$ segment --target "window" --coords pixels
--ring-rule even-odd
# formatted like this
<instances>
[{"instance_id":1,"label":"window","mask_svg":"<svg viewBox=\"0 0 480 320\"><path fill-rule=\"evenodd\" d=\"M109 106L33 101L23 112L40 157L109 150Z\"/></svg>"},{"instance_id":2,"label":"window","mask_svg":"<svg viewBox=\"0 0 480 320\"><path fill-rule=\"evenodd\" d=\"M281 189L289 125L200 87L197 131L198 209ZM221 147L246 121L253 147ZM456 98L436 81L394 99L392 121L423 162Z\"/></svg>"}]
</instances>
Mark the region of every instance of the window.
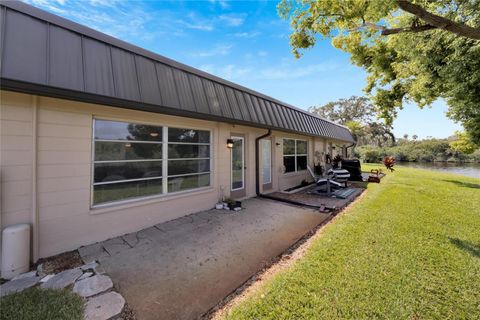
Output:
<instances>
[{"instance_id":1,"label":"window","mask_svg":"<svg viewBox=\"0 0 480 320\"><path fill-rule=\"evenodd\" d=\"M93 205L115 201L162 194L206 186L210 186L210 132L190 129L166 128L159 126L104 120L94 120L93 190Z\"/></svg>"},{"instance_id":2,"label":"window","mask_svg":"<svg viewBox=\"0 0 480 320\"><path fill-rule=\"evenodd\" d=\"M301 171L306 170L307 166L307 141L303 140L291 139L283 139L283 157L284 161L285 173Z\"/></svg>"},{"instance_id":3,"label":"window","mask_svg":"<svg viewBox=\"0 0 480 320\"><path fill-rule=\"evenodd\" d=\"M173 192L208 186L210 185L210 132L206 131L180 128L168 128L168 192Z\"/></svg>"}]
</instances>

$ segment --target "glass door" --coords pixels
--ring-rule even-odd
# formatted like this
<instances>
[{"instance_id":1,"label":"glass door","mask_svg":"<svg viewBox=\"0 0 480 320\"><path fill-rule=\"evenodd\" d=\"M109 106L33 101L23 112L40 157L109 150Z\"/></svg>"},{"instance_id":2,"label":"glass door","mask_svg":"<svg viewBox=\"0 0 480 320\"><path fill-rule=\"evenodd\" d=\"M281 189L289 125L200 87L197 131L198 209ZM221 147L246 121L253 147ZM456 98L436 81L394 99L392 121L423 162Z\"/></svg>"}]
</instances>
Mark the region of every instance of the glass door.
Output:
<instances>
[{"instance_id":1,"label":"glass door","mask_svg":"<svg viewBox=\"0 0 480 320\"><path fill-rule=\"evenodd\" d=\"M245 154L244 137L236 136L232 136L231 138L233 141L233 146L231 150L231 194L233 198L237 198L245 196Z\"/></svg>"}]
</instances>

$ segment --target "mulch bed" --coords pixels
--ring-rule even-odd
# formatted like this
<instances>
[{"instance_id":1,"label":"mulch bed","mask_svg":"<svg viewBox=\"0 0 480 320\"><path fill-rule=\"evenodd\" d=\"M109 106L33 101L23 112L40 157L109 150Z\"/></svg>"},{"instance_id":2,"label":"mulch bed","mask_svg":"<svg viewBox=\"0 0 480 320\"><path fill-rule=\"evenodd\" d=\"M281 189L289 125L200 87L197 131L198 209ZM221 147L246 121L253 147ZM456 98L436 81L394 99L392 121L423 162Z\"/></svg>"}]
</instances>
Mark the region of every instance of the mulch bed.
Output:
<instances>
[{"instance_id":1,"label":"mulch bed","mask_svg":"<svg viewBox=\"0 0 480 320\"><path fill-rule=\"evenodd\" d=\"M77 250L73 250L75 251L70 251L46 258L39 259L35 266L36 267L42 263L42 270L44 274L56 274L62 271L73 268L82 266L84 264Z\"/></svg>"}]
</instances>

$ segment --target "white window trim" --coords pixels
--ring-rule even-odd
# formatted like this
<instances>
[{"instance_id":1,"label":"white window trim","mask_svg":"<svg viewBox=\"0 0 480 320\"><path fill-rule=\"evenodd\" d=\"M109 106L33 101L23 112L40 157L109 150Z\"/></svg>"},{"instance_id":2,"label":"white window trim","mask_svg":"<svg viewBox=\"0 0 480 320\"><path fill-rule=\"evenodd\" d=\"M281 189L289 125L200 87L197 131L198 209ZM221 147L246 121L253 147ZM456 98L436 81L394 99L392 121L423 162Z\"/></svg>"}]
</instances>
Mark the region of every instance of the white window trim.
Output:
<instances>
[{"instance_id":1,"label":"white window trim","mask_svg":"<svg viewBox=\"0 0 480 320\"><path fill-rule=\"evenodd\" d=\"M294 157L295 161L295 170L293 171L286 172L286 167L284 173L285 175L289 175L297 173L302 173L306 171L306 169L304 170L297 170L297 157L300 156L306 156L307 158L307 166L308 164L308 147L309 141L305 139L287 138L282 138L282 143L283 141L282 148L286 140L291 140L295 141L295 153L293 154L289 154L287 155L283 154L283 149L282 152L282 163L284 157ZM307 145L307 153L303 154L297 154L297 141L301 141L306 143Z\"/></svg>"},{"instance_id":2,"label":"white window trim","mask_svg":"<svg viewBox=\"0 0 480 320\"><path fill-rule=\"evenodd\" d=\"M237 139L242 140L242 187L236 188L234 189L232 188L233 184L233 150L231 150L230 155L230 173L231 177L230 181L230 187L231 191L234 191L243 190L245 187L245 139L244 137L232 135L231 138L233 139Z\"/></svg>"},{"instance_id":3,"label":"white window trim","mask_svg":"<svg viewBox=\"0 0 480 320\"><path fill-rule=\"evenodd\" d=\"M92 214L102 209L133 203L149 202L166 198L172 198L186 194L196 193L212 189L213 181L212 182L213 174L212 168L213 162L213 136L211 128L193 126L188 124L182 124L171 126L171 127L166 124L109 117L92 116L91 155L90 192L90 209ZM131 143L149 143L162 144L162 159L140 159L137 161L162 161L162 176L145 178L120 180L109 182L94 182L94 169L95 163L122 162L132 162L138 160L129 160L95 161L95 141L102 142L121 142L125 141ZM168 176L168 128L186 128L194 130L207 131L209 132L210 143L201 143L173 142L169 144L204 145L209 145L209 158L175 158L169 160L210 160L210 170L205 172L181 175L176 175ZM140 141L99 139L95 140L95 126L96 120L141 124L162 127L162 141ZM153 180L156 179L162 179L162 193L158 194L128 198L94 204L94 186L99 185L135 181L140 181ZM176 177L196 175L205 175L210 174L209 186L200 187L172 192L168 192L168 177Z\"/></svg>"}]
</instances>

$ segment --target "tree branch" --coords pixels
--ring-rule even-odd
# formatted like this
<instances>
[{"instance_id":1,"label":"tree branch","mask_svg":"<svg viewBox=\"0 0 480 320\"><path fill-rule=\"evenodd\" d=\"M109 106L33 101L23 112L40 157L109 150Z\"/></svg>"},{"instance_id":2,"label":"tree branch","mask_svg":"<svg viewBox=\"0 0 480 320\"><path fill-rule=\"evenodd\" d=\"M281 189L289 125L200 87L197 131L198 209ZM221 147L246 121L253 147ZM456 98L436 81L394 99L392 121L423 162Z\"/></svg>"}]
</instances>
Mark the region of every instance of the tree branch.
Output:
<instances>
[{"instance_id":1,"label":"tree branch","mask_svg":"<svg viewBox=\"0 0 480 320\"><path fill-rule=\"evenodd\" d=\"M407 32L411 32L415 33L418 32L422 32L437 28L437 27L430 25L419 25L413 24L409 27L400 28L396 28L390 29L384 26L373 24L375 23L368 22L364 22L360 28L365 27L369 27L373 29L381 31L381 35L385 36L395 34Z\"/></svg>"},{"instance_id":2,"label":"tree branch","mask_svg":"<svg viewBox=\"0 0 480 320\"><path fill-rule=\"evenodd\" d=\"M414 32L412 33L422 32L434 29L437 29L437 27L427 24L428 25L412 26L407 28L403 28L383 29L381 33L383 35L389 35L401 33L406 32Z\"/></svg>"},{"instance_id":3,"label":"tree branch","mask_svg":"<svg viewBox=\"0 0 480 320\"><path fill-rule=\"evenodd\" d=\"M418 5L414 4L407 0L397 0L396 2L401 9L414 15L425 21L428 25L451 32L458 35L473 39L480 40L480 29L478 28L471 27L467 25L453 21L435 14L430 13Z\"/></svg>"}]
</instances>

